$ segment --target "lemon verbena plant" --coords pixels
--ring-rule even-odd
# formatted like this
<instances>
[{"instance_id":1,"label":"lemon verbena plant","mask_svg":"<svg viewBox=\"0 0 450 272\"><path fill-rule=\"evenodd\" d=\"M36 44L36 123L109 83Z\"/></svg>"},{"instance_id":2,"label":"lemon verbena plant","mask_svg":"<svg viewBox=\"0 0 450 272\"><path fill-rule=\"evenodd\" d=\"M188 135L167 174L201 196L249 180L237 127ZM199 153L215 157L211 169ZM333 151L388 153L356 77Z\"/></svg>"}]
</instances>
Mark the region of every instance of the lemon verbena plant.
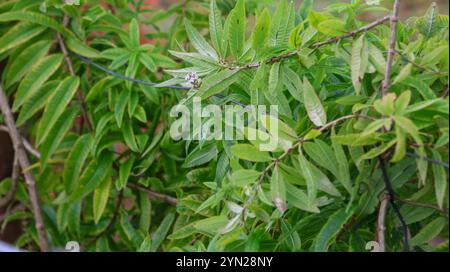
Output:
<instances>
[{"instance_id":1,"label":"lemon verbena plant","mask_svg":"<svg viewBox=\"0 0 450 272\"><path fill-rule=\"evenodd\" d=\"M15 245L23 249L48 251L76 240L84 251L365 251L435 251L448 250L448 73L449 67L448 16L440 14L435 3L417 17L403 18L400 1L341 1L318 10L317 1L196 0L175 2L165 10L138 0L97 0L63 1L5 0L0 3L0 13L1 129L10 135L15 152L14 158L0 161L12 165L12 176L0 181L0 208L3 227L14 221L25 222ZM278 114L263 113L253 116L262 126L255 129L248 120L240 123L218 122L235 128L240 137L197 137L199 130L188 131L192 138L175 138L171 128L180 116L171 114L173 107L183 105L189 108L199 100L204 106L232 107L239 112L253 106L275 107ZM274 139L271 150L261 148L263 144ZM200 123L208 125L211 119L201 114ZM250 132L257 132L260 137L252 138Z\"/></svg>"}]
</instances>

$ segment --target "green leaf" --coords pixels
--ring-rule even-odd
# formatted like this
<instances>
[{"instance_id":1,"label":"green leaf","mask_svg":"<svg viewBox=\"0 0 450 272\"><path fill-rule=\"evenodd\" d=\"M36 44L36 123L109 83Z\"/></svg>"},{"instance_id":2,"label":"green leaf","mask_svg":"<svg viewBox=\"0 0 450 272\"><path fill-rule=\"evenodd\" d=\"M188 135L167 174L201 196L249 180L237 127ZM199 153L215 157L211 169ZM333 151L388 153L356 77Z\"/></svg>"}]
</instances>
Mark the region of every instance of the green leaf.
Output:
<instances>
[{"instance_id":1,"label":"green leaf","mask_svg":"<svg viewBox=\"0 0 450 272\"><path fill-rule=\"evenodd\" d=\"M287 202L291 205L297 208L308 212L315 213L320 213L320 211L314 203L314 202L310 201L308 197L304 192L293 185L287 182L285 184L286 186Z\"/></svg>"},{"instance_id":2,"label":"green leaf","mask_svg":"<svg viewBox=\"0 0 450 272\"><path fill-rule=\"evenodd\" d=\"M0 14L0 22L20 21L24 21L33 23L48 27L53 29L61 33L62 35L75 38L76 36L69 30L60 23L50 17L41 14L36 12L26 11L13 11Z\"/></svg>"},{"instance_id":3,"label":"green leaf","mask_svg":"<svg viewBox=\"0 0 450 272\"><path fill-rule=\"evenodd\" d=\"M271 161L272 159L268 152L262 151L252 145L248 144L236 144L231 147L231 153L240 159L241 159L254 162L264 162Z\"/></svg>"},{"instance_id":4,"label":"green leaf","mask_svg":"<svg viewBox=\"0 0 450 272\"><path fill-rule=\"evenodd\" d=\"M235 69L231 70L227 69L213 74L205 79L200 88L198 94L203 100L215 94L222 92L239 79L238 73L240 69Z\"/></svg>"},{"instance_id":5,"label":"green leaf","mask_svg":"<svg viewBox=\"0 0 450 272\"><path fill-rule=\"evenodd\" d=\"M225 48L223 48L223 24L220 11L217 5L215 0L210 1L209 22L209 27L212 44L222 58L226 56Z\"/></svg>"},{"instance_id":6,"label":"green leaf","mask_svg":"<svg viewBox=\"0 0 450 272\"><path fill-rule=\"evenodd\" d=\"M270 14L268 10L264 9L262 13L257 17L256 23L252 33L252 47L257 51L262 48L264 48L267 43L270 30Z\"/></svg>"},{"instance_id":7,"label":"green leaf","mask_svg":"<svg viewBox=\"0 0 450 272\"><path fill-rule=\"evenodd\" d=\"M110 173L113 158L112 154L108 153L100 154L99 159L91 161L79 179L77 184L75 184L75 188L72 192L68 200L72 202L79 200L95 190L105 179Z\"/></svg>"},{"instance_id":8,"label":"green leaf","mask_svg":"<svg viewBox=\"0 0 450 272\"><path fill-rule=\"evenodd\" d=\"M140 53L139 55L139 59L142 64L150 71L152 72L156 72L157 71L157 67L154 61L151 56L145 53Z\"/></svg>"},{"instance_id":9,"label":"green leaf","mask_svg":"<svg viewBox=\"0 0 450 272\"><path fill-rule=\"evenodd\" d=\"M349 193L352 193L352 183L350 175L350 169L347 157L343 148L343 147L332 138L332 145L337 162L338 174L339 172L338 180L344 187ZM335 132L334 127L332 131L332 136L335 136Z\"/></svg>"},{"instance_id":10,"label":"green leaf","mask_svg":"<svg viewBox=\"0 0 450 272\"><path fill-rule=\"evenodd\" d=\"M82 170L84 163L89 155L90 154L93 142L93 138L88 134L80 136L73 146L69 154L65 164L63 173L65 189L67 193L71 192L73 190L76 183Z\"/></svg>"},{"instance_id":11,"label":"green leaf","mask_svg":"<svg viewBox=\"0 0 450 272\"><path fill-rule=\"evenodd\" d=\"M287 208L286 203L286 192L285 183L281 174L278 169L278 167L275 167L270 180L270 189L273 203L274 203L277 208L281 213L285 212Z\"/></svg>"},{"instance_id":12,"label":"green leaf","mask_svg":"<svg viewBox=\"0 0 450 272\"><path fill-rule=\"evenodd\" d=\"M410 245L414 247L415 246L419 246L424 244L430 241L441 233L444 228L448 223L448 219L447 219L443 217L439 217L434 220L421 229L419 233L414 236L410 241Z\"/></svg>"},{"instance_id":13,"label":"green leaf","mask_svg":"<svg viewBox=\"0 0 450 272\"><path fill-rule=\"evenodd\" d=\"M392 85L398 84L402 82L410 75L412 71L412 67L413 67L411 63L408 63L407 65L403 67L399 74L397 75L392 84L394 84Z\"/></svg>"},{"instance_id":14,"label":"green leaf","mask_svg":"<svg viewBox=\"0 0 450 272\"><path fill-rule=\"evenodd\" d=\"M367 70L369 54L368 43L366 40L365 35L363 35L354 41L352 49L351 62L351 72L353 85L355 89L356 94L360 94L361 91L362 81Z\"/></svg>"},{"instance_id":15,"label":"green leaf","mask_svg":"<svg viewBox=\"0 0 450 272\"><path fill-rule=\"evenodd\" d=\"M316 139L314 143L310 142L304 143L303 147L308 156L312 158L317 164L327 169L337 177L339 177L339 173L337 167L338 163L333 151L329 145L324 142L320 140Z\"/></svg>"},{"instance_id":16,"label":"green leaf","mask_svg":"<svg viewBox=\"0 0 450 272\"><path fill-rule=\"evenodd\" d=\"M302 87L303 83L302 83L300 78L296 72L286 66L283 66L283 80L284 84L293 98L300 102L303 102L303 92Z\"/></svg>"},{"instance_id":17,"label":"green leaf","mask_svg":"<svg viewBox=\"0 0 450 272\"><path fill-rule=\"evenodd\" d=\"M207 42L196 29L192 26L191 22L187 19L186 18L184 22L185 24L185 29L191 43L196 50L202 55L206 57L209 57L215 60L218 60L218 56L217 53Z\"/></svg>"},{"instance_id":18,"label":"green leaf","mask_svg":"<svg viewBox=\"0 0 450 272\"><path fill-rule=\"evenodd\" d=\"M239 169L241 170L234 171L231 176L230 179L230 185L238 187L244 187L253 183L261 176L261 173L257 171L253 170L243 169Z\"/></svg>"},{"instance_id":19,"label":"green leaf","mask_svg":"<svg viewBox=\"0 0 450 272\"><path fill-rule=\"evenodd\" d=\"M143 192L140 192L139 195L140 216L139 221L139 227L144 233L148 233L150 229L151 225L152 213L152 204L147 193Z\"/></svg>"},{"instance_id":20,"label":"green leaf","mask_svg":"<svg viewBox=\"0 0 450 272\"><path fill-rule=\"evenodd\" d=\"M57 54L55 55L51 55L39 60L31 69L30 71L21 82L18 88L13 106L13 110L17 111L20 106L24 104L27 100L35 94L44 83L44 82L48 80L53 73L57 71L63 60L63 54Z\"/></svg>"},{"instance_id":21,"label":"green leaf","mask_svg":"<svg viewBox=\"0 0 450 272\"><path fill-rule=\"evenodd\" d=\"M132 46L133 47L129 49L133 49L135 50L139 48L140 42L140 33L138 21L134 18L133 18L130 23L129 28L129 38Z\"/></svg>"},{"instance_id":22,"label":"green leaf","mask_svg":"<svg viewBox=\"0 0 450 272\"><path fill-rule=\"evenodd\" d=\"M125 141L128 147L134 152L139 152L139 148L137 144L135 139L135 135L133 130L132 123L130 122L125 122L122 127L122 134Z\"/></svg>"},{"instance_id":23,"label":"green leaf","mask_svg":"<svg viewBox=\"0 0 450 272\"><path fill-rule=\"evenodd\" d=\"M317 29L318 30L322 33L329 36L337 36L342 35L346 33L346 25L344 21L336 19L328 19L318 24Z\"/></svg>"},{"instance_id":24,"label":"green leaf","mask_svg":"<svg viewBox=\"0 0 450 272\"><path fill-rule=\"evenodd\" d=\"M122 89L122 90L119 96L117 96L114 109L114 114L118 127L121 128L123 123L123 118L126 106L128 103L130 99L131 94L131 90L127 89Z\"/></svg>"},{"instance_id":25,"label":"green leaf","mask_svg":"<svg viewBox=\"0 0 450 272\"><path fill-rule=\"evenodd\" d=\"M207 235L213 236L218 233L227 225L229 221L227 217L226 217L222 215L220 216L215 216L197 221L193 223L193 227L198 231Z\"/></svg>"},{"instance_id":26,"label":"green leaf","mask_svg":"<svg viewBox=\"0 0 450 272\"><path fill-rule=\"evenodd\" d=\"M345 212L345 209L340 209L330 216L325 225L323 226L313 242L312 249L316 252L327 252L328 248L333 241L336 237L336 236L344 226L351 217L352 213Z\"/></svg>"},{"instance_id":27,"label":"green leaf","mask_svg":"<svg viewBox=\"0 0 450 272\"><path fill-rule=\"evenodd\" d=\"M398 162L402 160L405 156L406 154L407 144L406 139L406 135L404 131L400 126L396 126L395 129L396 135L396 139L397 143L396 145L395 152L391 160L391 162Z\"/></svg>"},{"instance_id":28,"label":"green leaf","mask_svg":"<svg viewBox=\"0 0 450 272\"><path fill-rule=\"evenodd\" d=\"M308 198L310 202L311 202L315 201L319 185L319 181L317 180L315 175L312 169L311 168L311 164L307 162L307 161L302 153L301 152L298 158L300 169L301 172L306 181L307 186Z\"/></svg>"},{"instance_id":29,"label":"green leaf","mask_svg":"<svg viewBox=\"0 0 450 272\"><path fill-rule=\"evenodd\" d=\"M27 74L33 65L46 55L51 45L51 41L46 40L42 40L33 44L25 49L12 59L10 61L9 67L7 68L5 76L5 88L8 88L18 81Z\"/></svg>"},{"instance_id":30,"label":"green leaf","mask_svg":"<svg viewBox=\"0 0 450 272\"><path fill-rule=\"evenodd\" d=\"M65 134L69 131L72 126L76 116L78 112L78 108L71 108L65 112L61 114L60 118L55 122L51 129L49 129L48 136L45 141L43 141L40 148L41 154L41 159L42 169L44 169L48 160L52 155L58 147L64 138Z\"/></svg>"},{"instance_id":31,"label":"green leaf","mask_svg":"<svg viewBox=\"0 0 450 272\"><path fill-rule=\"evenodd\" d=\"M124 163L120 165L119 174L119 178L116 183L116 188L117 190L121 190L125 188L128 182L129 178L134 162L134 158L127 159Z\"/></svg>"},{"instance_id":32,"label":"green leaf","mask_svg":"<svg viewBox=\"0 0 450 272\"><path fill-rule=\"evenodd\" d=\"M432 167L434 178L434 184L437 202L441 209L444 205L444 201L446 197L447 195L448 197L448 190L447 188L448 184L448 180L447 178L445 169L441 166L433 163ZM433 159L434 159L438 161L442 161L442 157L441 156L437 151L433 150L432 149Z\"/></svg>"},{"instance_id":33,"label":"green leaf","mask_svg":"<svg viewBox=\"0 0 450 272\"><path fill-rule=\"evenodd\" d=\"M93 201L93 211L94 221L97 225L100 220L103 214L107 204L110 192L111 185L112 181L111 182L111 177L106 177L99 186L99 187L94 190Z\"/></svg>"},{"instance_id":34,"label":"green leaf","mask_svg":"<svg viewBox=\"0 0 450 272\"><path fill-rule=\"evenodd\" d=\"M168 233L171 227L173 222L175 219L175 215L174 213L170 213L165 216L163 220L154 234L151 247L150 246L150 251L152 252L156 252L161 245Z\"/></svg>"},{"instance_id":35,"label":"green leaf","mask_svg":"<svg viewBox=\"0 0 450 272\"><path fill-rule=\"evenodd\" d=\"M277 87L279 86L280 74L279 76L280 70L280 64L281 63L277 62L273 64L272 65L269 74L268 90L270 94L275 95L276 95L277 91Z\"/></svg>"},{"instance_id":36,"label":"green leaf","mask_svg":"<svg viewBox=\"0 0 450 272\"><path fill-rule=\"evenodd\" d=\"M66 107L72 99L76 92L78 88L80 82L78 77L66 77L58 86L54 92L47 105L40 122L37 134L37 144L39 145L45 140L49 133L49 132L64 111Z\"/></svg>"},{"instance_id":37,"label":"green leaf","mask_svg":"<svg viewBox=\"0 0 450 272\"><path fill-rule=\"evenodd\" d=\"M288 5L286 0L282 0L278 5L276 10L271 24L270 33L269 46L284 46L288 44L290 35L295 27L295 16L294 3L292 2Z\"/></svg>"},{"instance_id":38,"label":"green leaf","mask_svg":"<svg viewBox=\"0 0 450 272\"><path fill-rule=\"evenodd\" d=\"M43 27L37 26L34 24L26 22L22 22L9 29L11 30L4 34L0 38L0 54L1 54L12 48L16 48L20 45L38 35L46 29Z\"/></svg>"},{"instance_id":39,"label":"green leaf","mask_svg":"<svg viewBox=\"0 0 450 272\"><path fill-rule=\"evenodd\" d=\"M244 50L245 36L246 27L245 4L245 0L238 0L234 9L230 13L228 19L229 24L228 31L228 38L231 52L232 56L234 56L237 60L241 56Z\"/></svg>"},{"instance_id":40,"label":"green leaf","mask_svg":"<svg viewBox=\"0 0 450 272\"><path fill-rule=\"evenodd\" d=\"M207 163L213 159L217 157L217 153L218 153L216 145L213 143L203 146L199 146L190 153L186 158L184 163L182 167L185 168L190 168L201 165Z\"/></svg>"},{"instance_id":41,"label":"green leaf","mask_svg":"<svg viewBox=\"0 0 450 272\"><path fill-rule=\"evenodd\" d=\"M28 120L36 113L43 108L44 108L52 94L53 94L59 83L57 80L46 83L42 86L37 92L24 103L20 111L19 110L19 115L17 121L17 125L20 126L24 124Z\"/></svg>"},{"instance_id":42,"label":"green leaf","mask_svg":"<svg viewBox=\"0 0 450 272\"><path fill-rule=\"evenodd\" d=\"M304 101L306 110L308 114L309 118L315 125L319 127L325 125L327 121L327 118L325 110L322 104L320 99L317 95L313 87L310 83L306 76L303 81L303 85Z\"/></svg>"}]
</instances>

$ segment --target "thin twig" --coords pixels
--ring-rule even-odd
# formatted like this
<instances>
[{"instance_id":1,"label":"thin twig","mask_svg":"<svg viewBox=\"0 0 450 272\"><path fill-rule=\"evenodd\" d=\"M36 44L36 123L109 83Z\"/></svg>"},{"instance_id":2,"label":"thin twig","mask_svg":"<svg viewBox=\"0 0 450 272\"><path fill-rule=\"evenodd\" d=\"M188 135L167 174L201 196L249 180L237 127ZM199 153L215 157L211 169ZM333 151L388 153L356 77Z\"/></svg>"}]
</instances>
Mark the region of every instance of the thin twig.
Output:
<instances>
[{"instance_id":1,"label":"thin twig","mask_svg":"<svg viewBox=\"0 0 450 272\"><path fill-rule=\"evenodd\" d=\"M381 204L383 205L383 202L389 201L402 226L403 233L403 237L404 251L407 252L409 251L409 245L408 228L406 222L403 217L395 201L396 197L396 196L389 178L384 160L381 156L379 157L380 167L387 192L389 196L386 201L386 198L384 198ZM383 232L386 228L380 228ZM384 237L384 232L383 235ZM381 247L381 242L380 245Z\"/></svg>"},{"instance_id":2,"label":"thin twig","mask_svg":"<svg viewBox=\"0 0 450 272\"><path fill-rule=\"evenodd\" d=\"M0 84L0 108L3 113L6 125L7 125L10 136L14 146L15 154L18 158L21 170L29 167L30 163L25 150L22 139L18 132L12 112L8 102L8 99L3 90L2 86ZM39 244L41 251L48 251L48 242L43 219L41 207L35 179L31 172L27 171L23 172L28 191L35 220L35 224L39 239Z\"/></svg>"},{"instance_id":3,"label":"thin twig","mask_svg":"<svg viewBox=\"0 0 450 272\"><path fill-rule=\"evenodd\" d=\"M41 155L40 155L39 151L34 148L28 141L28 140L23 137L22 136L22 140L24 147L28 153L39 159ZM9 133L9 130L7 126L0 125L0 131L5 131L3 132Z\"/></svg>"},{"instance_id":4,"label":"thin twig","mask_svg":"<svg viewBox=\"0 0 450 272\"><path fill-rule=\"evenodd\" d=\"M385 229L386 229L385 225L385 221L387 209L389 201L390 198L388 194L385 194L380 204L377 223L377 241L379 246L378 251L381 252L385 252L386 248L385 237Z\"/></svg>"},{"instance_id":5,"label":"thin twig","mask_svg":"<svg viewBox=\"0 0 450 272\"><path fill-rule=\"evenodd\" d=\"M18 156L14 155L14 160L13 165L11 178L12 180L12 184L11 188L7 194L4 198L0 199L0 209L10 204L13 199L14 201L14 199L17 189L20 176L20 168L18 160Z\"/></svg>"},{"instance_id":6,"label":"thin twig","mask_svg":"<svg viewBox=\"0 0 450 272\"><path fill-rule=\"evenodd\" d=\"M138 190L142 192L147 193L149 199L153 200L157 200L165 202L171 205L177 205L178 201L176 198L170 196L155 192L151 190L146 188L132 183L128 183L127 186L134 189Z\"/></svg>"},{"instance_id":7,"label":"thin twig","mask_svg":"<svg viewBox=\"0 0 450 272\"><path fill-rule=\"evenodd\" d=\"M71 76L75 76L75 73L73 64L69 56L69 53L65 45L64 40L62 36L58 31L56 35L61 51L63 52L65 60L67 64ZM89 130L91 133L93 130L93 126L91 121L87 112L83 94L79 88L77 91L77 98L80 104L80 108L83 118L84 122L86 123ZM63 21L63 26L66 27L69 23L70 19L68 15L65 15Z\"/></svg>"},{"instance_id":8,"label":"thin twig","mask_svg":"<svg viewBox=\"0 0 450 272\"><path fill-rule=\"evenodd\" d=\"M413 206L425 208L429 209L433 209L449 217L449 210L447 209L438 207L438 206L426 203L423 203L405 199L402 199L398 197L395 197L396 200L405 204Z\"/></svg>"},{"instance_id":9,"label":"thin twig","mask_svg":"<svg viewBox=\"0 0 450 272\"><path fill-rule=\"evenodd\" d=\"M389 92L390 87L391 83L391 72L395 54L396 52L395 48L396 44L397 36L397 29L399 10L399 0L395 0L394 4L393 13L390 17L391 31L389 46L386 65L385 76L382 86L382 94L385 95Z\"/></svg>"}]
</instances>

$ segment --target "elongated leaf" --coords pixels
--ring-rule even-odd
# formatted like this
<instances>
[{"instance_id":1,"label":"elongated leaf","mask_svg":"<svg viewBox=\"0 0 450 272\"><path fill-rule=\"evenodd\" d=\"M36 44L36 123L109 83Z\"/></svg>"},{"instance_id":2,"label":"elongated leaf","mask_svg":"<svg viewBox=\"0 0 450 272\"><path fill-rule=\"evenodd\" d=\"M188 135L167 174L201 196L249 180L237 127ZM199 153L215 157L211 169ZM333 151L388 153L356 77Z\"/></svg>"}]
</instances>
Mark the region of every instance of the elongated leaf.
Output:
<instances>
[{"instance_id":1,"label":"elongated leaf","mask_svg":"<svg viewBox=\"0 0 450 272\"><path fill-rule=\"evenodd\" d=\"M262 162L271 161L272 159L268 152L262 151L261 151L257 148L249 144L239 144L232 146L231 149L232 154L241 159L254 162Z\"/></svg>"},{"instance_id":2,"label":"elongated leaf","mask_svg":"<svg viewBox=\"0 0 450 272\"><path fill-rule=\"evenodd\" d=\"M79 77L68 77L60 83L52 96L49 101L47 105L42 118L40 122L38 131L37 136L37 143L38 145L44 141L48 135L51 129L64 111L66 107L69 103L76 92L78 88L79 84Z\"/></svg>"},{"instance_id":3,"label":"elongated leaf","mask_svg":"<svg viewBox=\"0 0 450 272\"><path fill-rule=\"evenodd\" d=\"M444 201L446 197L446 194L448 197L448 180L447 178L445 169L441 166L436 164L433 164L432 166L434 178L434 181L436 197L438 205L442 208L444 205ZM437 151L433 150L432 149L433 157L434 159L438 161L442 161L442 157L441 156Z\"/></svg>"},{"instance_id":4,"label":"elongated leaf","mask_svg":"<svg viewBox=\"0 0 450 272\"><path fill-rule=\"evenodd\" d=\"M273 203L274 203L277 208L281 213L285 212L287 208L286 203L286 192L285 183L281 174L278 169L278 167L275 167L270 180L270 188Z\"/></svg>"},{"instance_id":5,"label":"elongated leaf","mask_svg":"<svg viewBox=\"0 0 450 272\"><path fill-rule=\"evenodd\" d=\"M356 94L360 94L361 90L362 82L364 75L367 72L369 53L368 44L364 34L353 43L351 59L351 72L353 85L355 89Z\"/></svg>"},{"instance_id":6,"label":"elongated leaf","mask_svg":"<svg viewBox=\"0 0 450 272\"><path fill-rule=\"evenodd\" d=\"M216 52L207 42L199 32L194 28L189 20L185 19L185 24L186 32L192 45L199 53L207 57L209 57L215 60L218 60L218 56Z\"/></svg>"},{"instance_id":7,"label":"elongated leaf","mask_svg":"<svg viewBox=\"0 0 450 272\"><path fill-rule=\"evenodd\" d=\"M230 178L230 183L232 186L243 187L253 183L260 177L261 173L257 171L253 170L243 169L241 169L234 172L233 173Z\"/></svg>"},{"instance_id":8,"label":"elongated leaf","mask_svg":"<svg viewBox=\"0 0 450 272\"><path fill-rule=\"evenodd\" d=\"M310 83L306 76L303 81L303 85L304 101L306 110L308 114L310 120L317 126L322 126L326 124L327 118L325 110L322 104L313 87Z\"/></svg>"},{"instance_id":9,"label":"elongated leaf","mask_svg":"<svg viewBox=\"0 0 450 272\"><path fill-rule=\"evenodd\" d=\"M218 8L215 0L210 1L209 21L209 25L211 40L214 47L217 51L221 57L224 57L226 53L224 50L223 45L223 24L219 8Z\"/></svg>"},{"instance_id":10,"label":"elongated leaf","mask_svg":"<svg viewBox=\"0 0 450 272\"><path fill-rule=\"evenodd\" d=\"M290 35L295 26L295 16L294 3L291 1L288 5L286 0L279 1L279 3L272 20L270 32L270 46L282 46L288 44Z\"/></svg>"},{"instance_id":11,"label":"elongated leaf","mask_svg":"<svg viewBox=\"0 0 450 272\"><path fill-rule=\"evenodd\" d=\"M25 21L37 24L51 28L59 32L64 36L76 38L76 37L71 31L66 28L60 23L53 19L45 15L36 12L28 11L13 11L0 14L0 22L21 21Z\"/></svg>"},{"instance_id":12,"label":"elongated leaf","mask_svg":"<svg viewBox=\"0 0 450 272\"><path fill-rule=\"evenodd\" d=\"M227 20L229 20L228 35L231 53L237 60L242 54L244 49L245 37L246 22L245 11L245 0L238 0L235 7L231 12Z\"/></svg>"},{"instance_id":13,"label":"elongated leaf","mask_svg":"<svg viewBox=\"0 0 450 272\"><path fill-rule=\"evenodd\" d=\"M203 100L226 89L235 82L239 79L238 74L239 70L237 69L231 70L227 69L212 75L206 78L199 89L198 94Z\"/></svg>"},{"instance_id":14,"label":"elongated leaf","mask_svg":"<svg viewBox=\"0 0 450 272\"><path fill-rule=\"evenodd\" d=\"M52 127L48 134L48 136L40 148L41 154L41 160L42 168L45 168L47 160L49 159L58 147L64 138L65 134L67 133L72 126L78 110L77 108L71 108L63 113L57 121Z\"/></svg>"},{"instance_id":15,"label":"elongated leaf","mask_svg":"<svg viewBox=\"0 0 450 272\"><path fill-rule=\"evenodd\" d=\"M130 23L129 28L129 37L132 47L133 45L132 49L136 49L139 47L140 43L140 34L139 25L138 21L134 18L133 18Z\"/></svg>"},{"instance_id":16,"label":"elongated leaf","mask_svg":"<svg viewBox=\"0 0 450 272\"><path fill-rule=\"evenodd\" d=\"M106 177L104 181L102 182L98 188L94 190L93 203L93 208L94 222L97 224L100 220L103 214L107 204L111 186L112 180L111 182L111 177Z\"/></svg>"},{"instance_id":17,"label":"elongated leaf","mask_svg":"<svg viewBox=\"0 0 450 272\"><path fill-rule=\"evenodd\" d=\"M311 166L307 161L302 153L301 152L298 158L298 159L301 172L306 181L307 186L308 198L310 202L311 202L315 201L319 184L318 180L316 180L313 171L310 166Z\"/></svg>"},{"instance_id":18,"label":"elongated leaf","mask_svg":"<svg viewBox=\"0 0 450 272\"><path fill-rule=\"evenodd\" d=\"M32 66L40 60L48 51L51 45L51 41L44 40L36 43L28 47L13 59L11 59L11 63L6 72L5 77L5 87L8 88L13 84L17 82L30 70Z\"/></svg>"},{"instance_id":19,"label":"elongated leaf","mask_svg":"<svg viewBox=\"0 0 450 272\"><path fill-rule=\"evenodd\" d=\"M130 159L129 159L122 164L121 165L119 171L119 178L116 183L116 186L117 190L121 190L125 188L128 182L129 177L134 163L134 159L132 158Z\"/></svg>"},{"instance_id":20,"label":"elongated leaf","mask_svg":"<svg viewBox=\"0 0 450 272\"><path fill-rule=\"evenodd\" d=\"M17 126L21 126L37 112L41 109L45 107L49 99L54 92L58 85L58 81L56 80L47 83L42 86L37 92L24 103L19 113L17 121Z\"/></svg>"},{"instance_id":21,"label":"elongated leaf","mask_svg":"<svg viewBox=\"0 0 450 272\"><path fill-rule=\"evenodd\" d=\"M132 151L137 152L139 151L139 148L136 142L135 136L131 122L125 122L123 126L122 131L123 137L127 145Z\"/></svg>"},{"instance_id":22,"label":"elongated leaf","mask_svg":"<svg viewBox=\"0 0 450 272\"><path fill-rule=\"evenodd\" d=\"M344 209L340 209L330 216L328 220L325 225L324 225L315 239L312 247L315 252L324 252L328 250L328 248L339 232L344 226L347 221L352 217L352 213L347 213Z\"/></svg>"},{"instance_id":23,"label":"elongated leaf","mask_svg":"<svg viewBox=\"0 0 450 272\"><path fill-rule=\"evenodd\" d=\"M267 43L269 37L270 29L270 14L268 10L264 9L260 16L258 16L256 23L256 24L252 33L252 47L256 50L257 50L264 47Z\"/></svg>"},{"instance_id":24,"label":"elongated leaf","mask_svg":"<svg viewBox=\"0 0 450 272\"><path fill-rule=\"evenodd\" d=\"M63 54L57 54L48 56L40 60L32 67L30 72L27 75L21 82L18 88L13 106L13 110L17 111L19 107L25 103L29 98L33 96L50 76L58 69L62 62L63 58Z\"/></svg>"},{"instance_id":25,"label":"elongated leaf","mask_svg":"<svg viewBox=\"0 0 450 272\"><path fill-rule=\"evenodd\" d=\"M92 147L93 141L92 137L88 133L78 138L78 139L73 146L65 164L63 173L65 189L67 193L71 192L73 190L76 183L82 170L84 163L89 155Z\"/></svg>"},{"instance_id":26,"label":"elongated leaf","mask_svg":"<svg viewBox=\"0 0 450 272\"><path fill-rule=\"evenodd\" d=\"M79 179L76 185L74 190L68 199L72 202L76 201L84 197L95 190L101 183L109 174L112 166L112 162L113 156L109 153L102 153L96 161L91 161Z\"/></svg>"},{"instance_id":27,"label":"elongated leaf","mask_svg":"<svg viewBox=\"0 0 450 272\"><path fill-rule=\"evenodd\" d=\"M411 246L416 246L424 244L430 241L441 233L444 228L448 223L448 219L441 217L439 217L431 222L423 228L420 231L420 232L413 237L410 242Z\"/></svg>"},{"instance_id":28,"label":"elongated leaf","mask_svg":"<svg viewBox=\"0 0 450 272\"><path fill-rule=\"evenodd\" d=\"M26 22L18 23L18 24L12 28L6 33L0 37L0 54L1 54L12 48L18 47L18 46L43 32L46 28L30 23Z\"/></svg>"},{"instance_id":29,"label":"elongated leaf","mask_svg":"<svg viewBox=\"0 0 450 272\"><path fill-rule=\"evenodd\" d=\"M154 236L150 250L150 251L154 252L158 249L165 238L166 237L175 218L175 214L173 213L168 213L161 223L155 233Z\"/></svg>"},{"instance_id":30,"label":"elongated leaf","mask_svg":"<svg viewBox=\"0 0 450 272\"><path fill-rule=\"evenodd\" d=\"M197 147L194 151L189 154L185 161L183 165L184 168L189 168L201 165L206 163L217 157L217 152L218 154L217 148L215 144L211 144L201 147Z\"/></svg>"}]
</instances>

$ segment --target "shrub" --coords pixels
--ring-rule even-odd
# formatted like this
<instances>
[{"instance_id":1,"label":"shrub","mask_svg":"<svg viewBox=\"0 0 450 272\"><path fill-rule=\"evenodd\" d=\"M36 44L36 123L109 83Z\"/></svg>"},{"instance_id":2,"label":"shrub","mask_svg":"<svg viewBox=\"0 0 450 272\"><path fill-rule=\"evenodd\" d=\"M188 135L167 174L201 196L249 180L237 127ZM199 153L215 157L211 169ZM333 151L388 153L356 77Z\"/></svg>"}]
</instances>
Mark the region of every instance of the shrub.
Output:
<instances>
[{"instance_id":1,"label":"shrub","mask_svg":"<svg viewBox=\"0 0 450 272\"><path fill-rule=\"evenodd\" d=\"M376 1L350 1L330 5L323 11L314 10L312 0L301 1L299 7L286 1L219 0L176 3L166 10L153 10L140 1L111 0L107 1L42 1L9 0L0 3L0 59L5 65L1 78L2 129L10 133L15 145L14 176L0 182L0 194L12 211L3 217L5 222L20 220L29 222L15 245L31 250L64 247L68 241L78 241L84 251L366 251L366 245L375 245L378 250L400 251L404 250L433 251L448 249L448 47L448 16L439 15L435 4L420 17L397 22L398 8L391 11L378 6ZM243 111L246 105L278 106L278 115L261 114L254 120L263 124L258 131L277 143L270 151L261 149L262 139L249 137L252 128L247 120L238 140L208 138L177 140L169 133L176 119L170 111L174 105L192 106L195 96L205 105L235 105ZM357 18L371 12L381 19L369 23ZM445 243L428 243L436 237L444 238ZM207 126L208 117L200 120ZM269 127L277 121L278 128Z\"/></svg>"}]
</instances>

